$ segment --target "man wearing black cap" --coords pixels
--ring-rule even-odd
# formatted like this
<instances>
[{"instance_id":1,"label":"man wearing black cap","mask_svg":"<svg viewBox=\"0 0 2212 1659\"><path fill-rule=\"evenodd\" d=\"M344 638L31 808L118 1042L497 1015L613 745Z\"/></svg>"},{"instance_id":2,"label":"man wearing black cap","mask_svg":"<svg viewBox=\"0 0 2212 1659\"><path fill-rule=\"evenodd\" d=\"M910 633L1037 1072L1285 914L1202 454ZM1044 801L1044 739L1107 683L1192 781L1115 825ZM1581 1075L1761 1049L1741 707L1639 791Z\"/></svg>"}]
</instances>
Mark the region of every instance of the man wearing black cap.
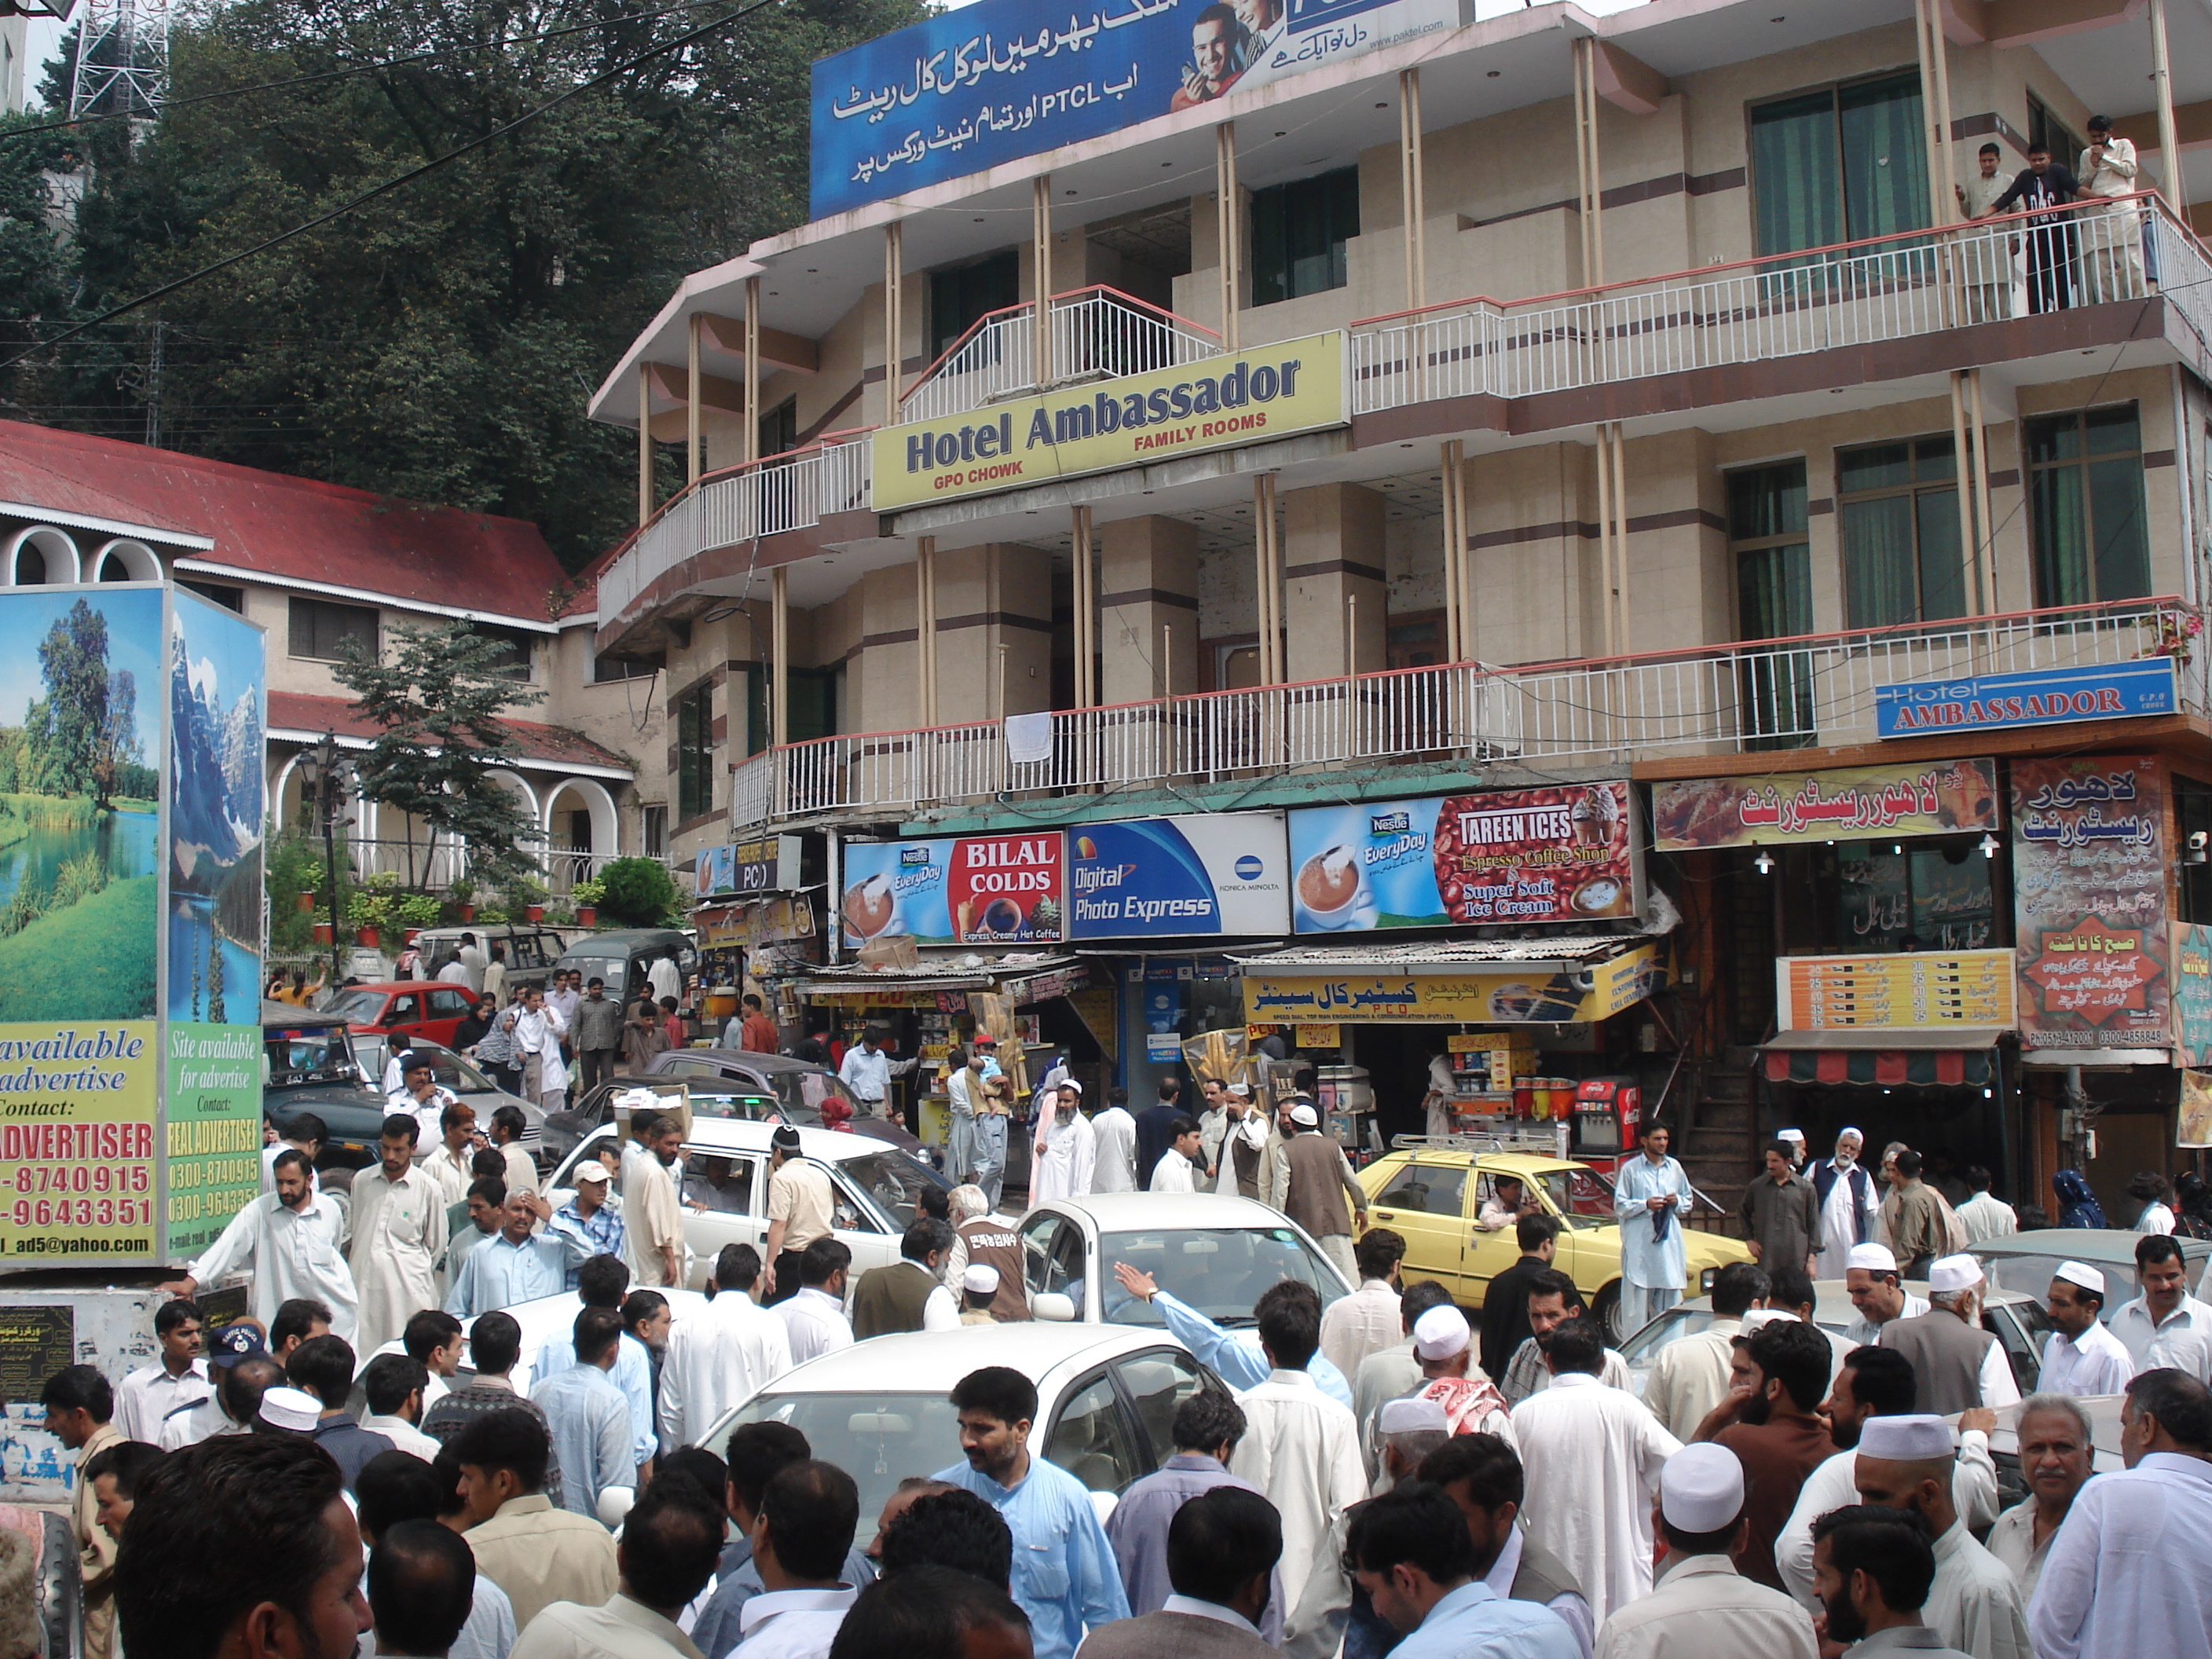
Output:
<instances>
[{"instance_id":1,"label":"man wearing black cap","mask_svg":"<svg viewBox=\"0 0 2212 1659\"><path fill-rule=\"evenodd\" d=\"M772 1136L772 1158L768 1189L769 1226L764 1253L769 1264L764 1273L765 1301L771 1304L787 1298L799 1289L799 1257L809 1244L832 1233L834 1194L826 1170L802 1155L799 1131L787 1124L778 1127Z\"/></svg>"},{"instance_id":2,"label":"man wearing black cap","mask_svg":"<svg viewBox=\"0 0 2212 1659\"><path fill-rule=\"evenodd\" d=\"M281 1378L281 1371L267 1358L260 1334L251 1323L240 1323L220 1328L206 1334L207 1359L214 1392L170 1411L147 1438L167 1450L179 1449L220 1434L242 1432L258 1408L260 1389ZM233 1377L241 1361L265 1361L268 1375L243 1403L242 1415L229 1408L237 1405Z\"/></svg>"}]
</instances>

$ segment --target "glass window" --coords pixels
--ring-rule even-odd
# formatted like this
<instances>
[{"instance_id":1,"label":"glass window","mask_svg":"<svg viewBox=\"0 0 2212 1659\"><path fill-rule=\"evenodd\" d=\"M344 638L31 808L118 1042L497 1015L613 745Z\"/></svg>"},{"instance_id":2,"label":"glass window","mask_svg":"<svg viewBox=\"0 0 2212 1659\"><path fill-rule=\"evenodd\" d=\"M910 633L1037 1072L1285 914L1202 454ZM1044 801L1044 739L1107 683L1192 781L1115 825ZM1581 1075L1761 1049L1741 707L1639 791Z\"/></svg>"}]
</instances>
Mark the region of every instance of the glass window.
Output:
<instances>
[{"instance_id":1,"label":"glass window","mask_svg":"<svg viewBox=\"0 0 2212 1659\"><path fill-rule=\"evenodd\" d=\"M2172 781L2179 841L2183 850L2179 868L2179 921L2191 923L2212 925L2212 855L2192 863L2188 860L2200 856L2191 846L2191 837L2200 833L2207 836L2206 848L2212 848L2212 786L2178 776Z\"/></svg>"},{"instance_id":2,"label":"glass window","mask_svg":"<svg viewBox=\"0 0 2212 1659\"><path fill-rule=\"evenodd\" d=\"M1155 1467L1175 1452L1172 1421L1179 1405L1205 1385L1206 1376L1192 1357L1178 1350L1155 1350L1127 1357L1115 1362L1115 1369L1136 1411L1137 1416L1149 1442L1148 1466Z\"/></svg>"},{"instance_id":3,"label":"glass window","mask_svg":"<svg viewBox=\"0 0 2212 1659\"><path fill-rule=\"evenodd\" d=\"M1056 1215L1047 1214L1026 1222L1022 1231L1028 1280L1031 1294L1044 1292L1067 1294L1077 1298L1079 1316L1082 1314L1083 1240L1079 1231Z\"/></svg>"},{"instance_id":4,"label":"glass window","mask_svg":"<svg viewBox=\"0 0 2212 1659\"><path fill-rule=\"evenodd\" d=\"M1154 1278L1158 1286L1206 1316L1226 1326L1249 1326L1254 1305L1264 1291L1286 1279L1313 1285L1325 1307L1345 1294L1340 1280L1315 1249L1290 1228L1176 1228L1107 1234L1100 1241L1101 1264L1126 1262ZM1154 1304L1126 1296L1116 1281L1108 1277L1101 1284L1107 1321L1127 1325L1158 1325L1163 1322Z\"/></svg>"},{"instance_id":5,"label":"glass window","mask_svg":"<svg viewBox=\"0 0 2212 1659\"><path fill-rule=\"evenodd\" d=\"M473 1006L467 994L458 989L450 988L434 991L429 994L433 1016L439 1018L464 1018L470 1013Z\"/></svg>"},{"instance_id":6,"label":"glass window","mask_svg":"<svg viewBox=\"0 0 2212 1659\"><path fill-rule=\"evenodd\" d=\"M1859 952L1896 950L1947 951L1981 949L2000 943L1991 882L1992 861L1980 854L1972 838L1943 842L1840 843L1834 848L1838 881L1836 945L1844 951Z\"/></svg>"},{"instance_id":7,"label":"glass window","mask_svg":"<svg viewBox=\"0 0 2212 1659\"><path fill-rule=\"evenodd\" d=\"M916 1218L918 1197L924 1187L949 1188L949 1184L933 1170L902 1150L887 1146L884 1151L841 1161L834 1166L836 1176L866 1194L870 1201L890 1220L890 1231L901 1234ZM872 1218L857 1225L860 1231L881 1231L882 1226Z\"/></svg>"},{"instance_id":8,"label":"glass window","mask_svg":"<svg viewBox=\"0 0 2212 1659\"><path fill-rule=\"evenodd\" d=\"M1731 550L1736 568L1739 638L1751 641L1791 638L1810 633L1813 628L1805 464L1798 460L1735 471L1727 477ZM1745 746L1751 748L1800 747L1815 739L1812 664L1802 653L1777 653L1746 657L1739 669Z\"/></svg>"},{"instance_id":9,"label":"glass window","mask_svg":"<svg viewBox=\"0 0 2212 1659\"><path fill-rule=\"evenodd\" d=\"M697 1204L712 1212L735 1214L750 1214L757 1161L751 1158L695 1152L686 1156L681 1186L682 1196L686 1204Z\"/></svg>"},{"instance_id":10,"label":"glass window","mask_svg":"<svg viewBox=\"0 0 2212 1659\"><path fill-rule=\"evenodd\" d=\"M1410 1163L1405 1165L1389 1189L1376 1200L1376 1204L1430 1214L1458 1217L1463 1213L1463 1194L1468 1167L1464 1163L1454 1164Z\"/></svg>"},{"instance_id":11,"label":"glass window","mask_svg":"<svg viewBox=\"0 0 2212 1659\"><path fill-rule=\"evenodd\" d=\"M1756 106L1751 111L1752 173L1758 250L1762 254L1788 252L1919 228L1928 222L1929 198L1921 128L1921 99L1917 72L1820 88Z\"/></svg>"},{"instance_id":12,"label":"glass window","mask_svg":"<svg viewBox=\"0 0 2212 1659\"><path fill-rule=\"evenodd\" d=\"M289 653L295 658L337 660L350 648L373 659L377 653L379 613L375 609L295 597L289 601Z\"/></svg>"},{"instance_id":13,"label":"glass window","mask_svg":"<svg viewBox=\"0 0 2212 1659\"><path fill-rule=\"evenodd\" d=\"M1570 1224L1585 1226L1615 1220L1613 1185L1594 1171L1580 1168L1546 1170L1536 1176L1554 1212Z\"/></svg>"},{"instance_id":14,"label":"glass window","mask_svg":"<svg viewBox=\"0 0 2212 1659\"><path fill-rule=\"evenodd\" d=\"M888 1389L875 1394L761 1394L738 1410L740 1422L784 1422L801 1431L814 1455L848 1472L860 1487L860 1512L854 1540L857 1547L872 1537L882 1505L905 1477L965 1463L959 1443L957 1414L944 1390L908 1394Z\"/></svg>"},{"instance_id":15,"label":"glass window","mask_svg":"<svg viewBox=\"0 0 2212 1659\"><path fill-rule=\"evenodd\" d=\"M2151 591L2140 435L2135 404L2129 404L2031 418L2027 423L2030 509L2037 605L2048 607L2148 596Z\"/></svg>"},{"instance_id":16,"label":"glass window","mask_svg":"<svg viewBox=\"0 0 2212 1659\"><path fill-rule=\"evenodd\" d=\"M1090 1491L1119 1492L1139 1476L1139 1460L1120 1401L1109 1378L1101 1374L1078 1389L1066 1404L1050 1430L1045 1449L1045 1457L1076 1477Z\"/></svg>"},{"instance_id":17,"label":"glass window","mask_svg":"<svg viewBox=\"0 0 2212 1659\"><path fill-rule=\"evenodd\" d=\"M784 455L799 446L796 397L787 398L759 417L757 432L757 455L765 458Z\"/></svg>"},{"instance_id":18,"label":"glass window","mask_svg":"<svg viewBox=\"0 0 2212 1659\"><path fill-rule=\"evenodd\" d=\"M640 678L650 678L665 666L663 657L656 655L643 657L596 655L593 659L593 680L595 684L605 684Z\"/></svg>"},{"instance_id":19,"label":"glass window","mask_svg":"<svg viewBox=\"0 0 2212 1659\"><path fill-rule=\"evenodd\" d=\"M1945 434L1838 452L1837 458L1838 533L1844 569L1846 623L1852 628L1870 628L1967 615L1966 575L1960 540L1954 441Z\"/></svg>"},{"instance_id":20,"label":"glass window","mask_svg":"<svg viewBox=\"0 0 2212 1659\"><path fill-rule=\"evenodd\" d=\"M930 354L933 360L945 353L986 314L1020 302L1018 254L1009 248L969 264L933 272L929 275Z\"/></svg>"},{"instance_id":21,"label":"glass window","mask_svg":"<svg viewBox=\"0 0 2212 1659\"><path fill-rule=\"evenodd\" d=\"M1346 243L1360 234L1358 168L1349 167L1252 191L1250 204L1251 304L1255 307L1344 287L1347 283Z\"/></svg>"},{"instance_id":22,"label":"glass window","mask_svg":"<svg viewBox=\"0 0 2212 1659\"><path fill-rule=\"evenodd\" d=\"M493 647L483 665L483 672L500 678L524 681L532 679L534 636L526 632L478 623L472 629L477 637Z\"/></svg>"},{"instance_id":23,"label":"glass window","mask_svg":"<svg viewBox=\"0 0 2212 1659\"><path fill-rule=\"evenodd\" d=\"M2075 167L2086 145L2082 137L2054 114L2040 99L2031 94L2027 101L2027 137L2030 149L2039 147L2048 149L2054 161L2071 170Z\"/></svg>"},{"instance_id":24,"label":"glass window","mask_svg":"<svg viewBox=\"0 0 2212 1659\"><path fill-rule=\"evenodd\" d=\"M647 805L641 809L641 835L644 856L658 858L666 857L667 847L667 807L664 805Z\"/></svg>"},{"instance_id":25,"label":"glass window","mask_svg":"<svg viewBox=\"0 0 2212 1659\"><path fill-rule=\"evenodd\" d=\"M244 589L233 586L180 578L177 585L234 612L243 614Z\"/></svg>"},{"instance_id":26,"label":"glass window","mask_svg":"<svg viewBox=\"0 0 2212 1659\"><path fill-rule=\"evenodd\" d=\"M713 710L711 685L705 685L678 700L676 706L678 813L680 821L690 821L713 810Z\"/></svg>"}]
</instances>

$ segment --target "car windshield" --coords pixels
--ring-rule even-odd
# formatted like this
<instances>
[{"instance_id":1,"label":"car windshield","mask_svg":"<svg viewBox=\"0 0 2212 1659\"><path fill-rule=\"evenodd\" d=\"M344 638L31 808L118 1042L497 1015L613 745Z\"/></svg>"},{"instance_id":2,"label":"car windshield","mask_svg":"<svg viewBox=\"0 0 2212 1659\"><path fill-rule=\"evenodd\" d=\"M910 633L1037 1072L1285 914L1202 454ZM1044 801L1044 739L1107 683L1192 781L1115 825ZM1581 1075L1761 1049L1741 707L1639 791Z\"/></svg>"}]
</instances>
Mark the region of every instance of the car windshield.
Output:
<instances>
[{"instance_id":1,"label":"car windshield","mask_svg":"<svg viewBox=\"0 0 2212 1659\"><path fill-rule=\"evenodd\" d=\"M892 1221L894 1231L902 1232L916 1218L916 1197L925 1187L947 1188L950 1184L937 1172L896 1147L839 1161L835 1166L848 1182L866 1194Z\"/></svg>"},{"instance_id":2,"label":"car windshield","mask_svg":"<svg viewBox=\"0 0 2212 1659\"><path fill-rule=\"evenodd\" d=\"M803 1434L812 1456L847 1471L860 1487L859 1519L854 1542L863 1547L872 1536L882 1506L905 1477L928 1475L965 1461L959 1444L957 1413L945 1393L916 1394L887 1390L875 1394L763 1394L739 1409L738 1422L775 1421L790 1425Z\"/></svg>"},{"instance_id":3,"label":"car windshield","mask_svg":"<svg viewBox=\"0 0 2212 1659\"><path fill-rule=\"evenodd\" d=\"M1101 1237L1099 1260L1106 1320L1121 1325L1160 1326L1164 1321L1153 1304L1128 1297L1111 1274L1113 1265L1121 1261L1153 1276L1159 1289L1224 1326L1251 1325L1253 1305L1275 1283L1289 1279L1315 1287L1324 1308L1346 1293L1330 1264L1289 1227L1193 1229L1180 1227L1107 1234Z\"/></svg>"},{"instance_id":4,"label":"car windshield","mask_svg":"<svg viewBox=\"0 0 2212 1659\"><path fill-rule=\"evenodd\" d=\"M822 1102L834 1097L843 1100L854 1115L861 1115L859 1102L833 1073L823 1069L765 1071L767 1084L792 1114L793 1122L819 1123Z\"/></svg>"},{"instance_id":5,"label":"car windshield","mask_svg":"<svg viewBox=\"0 0 2212 1659\"><path fill-rule=\"evenodd\" d=\"M387 1000L386 994L362 989L356 989L343 994L331 1000L326 1012L351 1024L374 1024L381 1014Z\"/></svg>"},{"instance_id":6,"label":"car windshield","mask_svg":"<svg viewBox=\"0 0 2212 1659\"><path fill-rule=\"evenodd\" d=\"M1714 1317L1710 1307L1676 1307L1662 1312L1620 1345L1619 1351L1629 1367L1634 1389L1640 1396L1651 1364L1655 1364L1661 1352L1669 1344L1708 1329Z\"/></svg>"},{"instance_id":7,"label":"car windshield","mask_svg":"<svg viewBox=\"0 0 2212 1659\"><path fill-rule=\"evenodd\" d=\"M604 981L606 996L617 997L627 988L629 963L627 957L566 957L559 964L563 969L580 973L586 986L594 978Z\"/></svg>"},{"instance_id":8,"label":"car windshield","mask_svg":"<svg viewBox=\"0 0 2212 1659\"><path fill-rule=\"evenodd\" d=\"M820 1127L819 1111L803 1105L793 1106L775 1096L737 1089L717 1089L712 1083L702 1084L698 1079L686 1079L694 1117L777 1122L787 1121L804 1127Z\"/></svg>"},{"instance_id":9,"label":"car windshield","mask_svg":"<svg viewBox=\"0 0 2212 1659\"><path fill-rule=\"evenodd\" d=\"M349 1082L360 1080L344 1026L298 1030L265 1030L264 1045L268 1082L279 1085L343 1079Z\"/></svg>"},{"instance_id":10,"label":"car windshield","mask_svg":"<svg viewBox=\"0 0 2212 1659\"><path fill-rule=\"evenodd\" d=\"M1571 1227L1584 1228L1615 1224L1613 1185L1602 1176L1584 1167L1552 1169L1539 1172L1535 1177L1543 1188L1554 1211Z\"/></svg>"}]
</instances>

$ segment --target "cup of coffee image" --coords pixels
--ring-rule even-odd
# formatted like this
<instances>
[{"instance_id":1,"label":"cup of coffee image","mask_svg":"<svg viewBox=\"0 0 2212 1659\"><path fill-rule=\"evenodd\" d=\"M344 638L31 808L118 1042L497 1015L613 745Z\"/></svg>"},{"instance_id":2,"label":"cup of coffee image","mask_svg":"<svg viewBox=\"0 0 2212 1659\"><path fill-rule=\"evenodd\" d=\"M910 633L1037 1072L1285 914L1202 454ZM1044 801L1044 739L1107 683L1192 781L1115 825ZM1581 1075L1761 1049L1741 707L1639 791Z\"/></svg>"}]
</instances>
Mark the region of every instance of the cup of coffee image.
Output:
<instances>
[{"instance_id":1,"label":"cup of coffee image","mask_svg":"<svg viewBox=\"0 0 2212 1659\"><path fill-rule=\"evenodd\" d=\"M1357 910L1362 892L1361 871L1356 849L1340 842L1306 860L1295 881L1300 903L1316 924L1326 927L1345 925Z\"/></svg>"},{"instance_id":2,"label":"cup of coffee image","mask_svg":"<svg viewBox=\"0 0 2212 1659\"><path fill-rule=\"evenodd\" d=\"M993 900L985 909L983 915L983 927L986 931L999 934L1009 934L1017 931L1022 924L1023 915L1020 907L1010 897L1000 896Z\"/></svg>"},{"instance_id":3,"label":"cup of coffee image","mask_svg":"<svg viewBox=\"0 0 2212 1659\"><path fill-rule=\"evenodd\" d=\"M845 891L841 908L848 931L865 942L884 932L891 923L897 905L889 877L878 872L854 884Z\"/></svg>"}]
</instances>

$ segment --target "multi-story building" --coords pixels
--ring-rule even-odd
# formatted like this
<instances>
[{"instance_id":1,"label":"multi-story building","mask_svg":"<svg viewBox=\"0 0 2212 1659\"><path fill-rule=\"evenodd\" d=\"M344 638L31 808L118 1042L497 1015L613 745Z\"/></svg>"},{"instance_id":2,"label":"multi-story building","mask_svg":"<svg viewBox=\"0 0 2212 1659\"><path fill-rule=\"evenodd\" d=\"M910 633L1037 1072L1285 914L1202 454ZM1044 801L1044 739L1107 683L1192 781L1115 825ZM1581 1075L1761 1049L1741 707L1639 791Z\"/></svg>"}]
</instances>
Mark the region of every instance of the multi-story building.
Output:
<instances>
[{"instance_id":1,"label":"multi-story building","mask_svg":"<svg viewBox=\"0 0 2212 1659\"><path fill-rule=\"evenodd\" d=\"M2083 1158L2106 1194L2203 1132L2178 1061L2212 1059L2199 1008L2212 904L2195 835L2212 829L2202 611L2212 270L2174 163L2212 99L2212 21L2194 8L2014 0L1662 0L1595 12L1440 0L1110 0L1061 24L1012 0L986 0L817 65L811 220L686 281L606 376L592 412L639 432L641 527L596 567L599 652L665 662L672 850L680 863L767 832L819 835L841 923L801 995L829 998L860 939L902 935L981 957L896 969L917 1001L964 984L1026 994L1043 1034L1143 1098L1184 1030L1279 1021L1316 1054L1371 1073L1384 1133L1421 1128L1432 1059L1531 1025L1528 1076L1633 1075L1725 1174L1751 1164L1753 1131L1796 1123L1819 1145L1844 1122L2000 1170L1999 1188L2047 1204L2052 1169ZM2141 842L2125 875L2059 854L2118 846L2059 821L2057 757L2081 757ZM1176 837L1213 906L1101 921L1106 887L1155 881L1161 818L1215 820ZM1051 865L1046 915L966 879L963 835L994 858ZM2094 195L2035 214L2040 151ZM684 489L654 500L654 450L682 453ZM1153 854L1100 853L1100 824L1149 840ZM2089 149L2096 114L2125 144ZM2133 989L2094 969L2124 955Z\"/></svg>"},{"instance_id":2,"label":"multi-story building","mask_svg":"<svg viewBox=\"0 0 2212 1659\"><path fill-rule=\"evenodd\" d=\"M519 751L514 765L494 773L538 827L547 876L557 892L618 854L657 851L663 816L659 797L638 791L634 754L659 742L660 720L649 667L594 656L591 591L568 578L533 526L42 427L0 422L0 586L171 579L260 624L267 637L269 782L272 816L280 828L304 823L300 758L328 732L347 750L364 750L374 735L332 672L344 647L388 650L395 630L464 619L507 647L512 677L544 695L507 723ZM466 853L384 803L361 799L356 791L343 811L356 867L441 888L467 871Z\"/></svg>"}]
</instances>

